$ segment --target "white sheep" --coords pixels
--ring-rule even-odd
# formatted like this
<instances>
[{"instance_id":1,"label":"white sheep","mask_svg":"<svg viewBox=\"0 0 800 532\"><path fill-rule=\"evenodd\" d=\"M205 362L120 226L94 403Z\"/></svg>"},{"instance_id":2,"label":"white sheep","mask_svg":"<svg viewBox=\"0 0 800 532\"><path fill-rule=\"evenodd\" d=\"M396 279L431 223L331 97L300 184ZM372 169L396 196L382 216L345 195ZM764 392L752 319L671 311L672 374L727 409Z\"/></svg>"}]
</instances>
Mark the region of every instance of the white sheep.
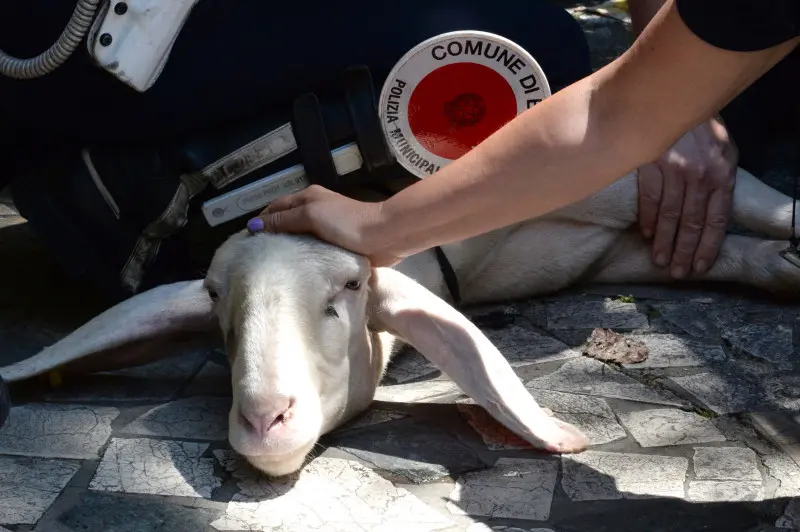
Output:
<instances>
[{"instance_id":1,"label":"white sheep","mask_svg":"<svg viewBox=\"0 0 800 532\"><path fill-rule=\"evenodd\" d=\"M220 329L231 364L233 399L229 419L229 444L257 468L271 475L285 475L298 470L319 438L368 408L392 354L402 342L410 343L504 425L540 449L552 452L581 452L589 442L578 429L546 414L523 386L503 356L470 321L446 302L448 292L433 251L412 256L394 268L371 268L364 258L306 236L235 233L217 250L205 279L162 286L138 295L106 311L60 341L28 359L0 370L2 377L12 383L63 366L62 372L79 363L96 371L138 361L148 353L130 348L181 333ZM671 281L667 271L652 264L649 245L636 231L638 186L633 173L584 201L546 216L444 247L459 280L464 304L489 303L553 292L580 280L598 283L654 283ZM711 271L691 278L697 281L723 281L748 285L795 297L800 289L800 270L780 257L790 230L792 200L739 169L734 196L733 220L777 240L728 235Z\"/></svg>"}]
</instances>

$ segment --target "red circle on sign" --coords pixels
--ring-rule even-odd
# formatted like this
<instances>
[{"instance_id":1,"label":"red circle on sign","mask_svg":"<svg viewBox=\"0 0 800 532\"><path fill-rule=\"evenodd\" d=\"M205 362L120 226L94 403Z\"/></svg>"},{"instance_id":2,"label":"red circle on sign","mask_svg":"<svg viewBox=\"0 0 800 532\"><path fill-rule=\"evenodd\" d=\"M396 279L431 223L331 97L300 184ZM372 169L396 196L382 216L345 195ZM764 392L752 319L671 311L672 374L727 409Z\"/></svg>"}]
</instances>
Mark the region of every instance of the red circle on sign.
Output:
<instances>
[{"instance_id":1,"label":"red circle on sign","mask_svg":"<svg viewBox=\"0 0 800 532\"><path fill-rule=\"evenodd\" d=\"M408 108L408 119L411 132L420 144L435 155L453 160L462 156L514 118L517 114L517 102L514 92L504 77L490 68L480 64L464 62L443 66L431 72L422 79L411 95Z\"/></svg>"}]
</instances>

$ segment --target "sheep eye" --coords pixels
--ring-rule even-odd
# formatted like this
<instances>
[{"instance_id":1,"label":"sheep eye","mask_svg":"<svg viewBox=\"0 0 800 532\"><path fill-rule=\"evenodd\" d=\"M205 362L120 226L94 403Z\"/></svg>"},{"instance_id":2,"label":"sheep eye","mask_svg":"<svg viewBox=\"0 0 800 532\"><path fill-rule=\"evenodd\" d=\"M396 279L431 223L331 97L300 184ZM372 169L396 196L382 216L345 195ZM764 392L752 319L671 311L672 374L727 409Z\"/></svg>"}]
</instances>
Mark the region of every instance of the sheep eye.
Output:
<instances>
[{"instance_id":1,"label":"sheep eye","mask_svg":"<svg viewBox=\"0 0 800 532\"><path fill-rule=\"evenodd\" d=\"M219 299L218 293L214 290L210 288L208 289L207 290L208 294L211 300L215 302Z\"/></svg>"},{"instance_id":2,"label":"sheep eye","mask_svg":"<svg viewBox=\"0 0 800 532\"><path fill-rule=\"evenodd\" d=\"M350 281L345 284L345 288L349 290L357 290L359 289L361 285L360 281L356 280L352 281Z\"/></svg>"},{"instance_id":3,"label":"sheep eye","mask_svg":"<svg viewBox=\"0 0 800 532\"><path fill-rule=\"evenodd\" d=\"M333 306L334 305L328 305L326 308L325 312L326 316L339 318L339 316L336 310Z\"/></svg>"}]
</instances>

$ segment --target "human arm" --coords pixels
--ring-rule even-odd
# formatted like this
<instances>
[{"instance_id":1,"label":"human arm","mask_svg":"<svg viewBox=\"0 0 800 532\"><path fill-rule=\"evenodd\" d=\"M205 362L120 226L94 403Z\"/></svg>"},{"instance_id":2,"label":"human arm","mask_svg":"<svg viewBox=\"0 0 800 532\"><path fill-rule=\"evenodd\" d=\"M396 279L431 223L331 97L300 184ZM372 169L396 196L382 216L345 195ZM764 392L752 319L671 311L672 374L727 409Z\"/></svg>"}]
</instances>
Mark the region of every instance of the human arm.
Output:
<instances>
[{"instance_id":1,"label":"human arm","mask_svg":"<svg viewBox=\"0 0 800 532\"><path fill-rule=\"evenodd\" d=\"M683 278L693 270L701 273L707 271L714 263L721 247L730 217L738 158L738 151L726 128L719 120L712 118L702 123L685 135L655 161L638 168L639 205L638 214L640 229L644 237L653 240L652 257L657 266L669 266L672 277ZM639 36L663 4L663 0L628 0L633 35Z\"/></svg>"},{"instance_id":2,"label":"human arm","mask_svg":"<svg viewBox=\"0 0 800 532\"><path fill-rule=\"evenodd\" d=\"M389 264L418 251L467 238L553 211L583 199L640 166L659 157L686 132L700 124L758 78L796 46L797 39L759 52L737 53L713 47L694 35L681 19L670 0L628 51L606 67L562 90L515 118L464 156L442 168L437 174L411 185L389 199L378 203L359 203L315 187L274 202L261 215L267 231L310 232L326 240L368 256L378 264Z\"/></svg>"}]
</instances>

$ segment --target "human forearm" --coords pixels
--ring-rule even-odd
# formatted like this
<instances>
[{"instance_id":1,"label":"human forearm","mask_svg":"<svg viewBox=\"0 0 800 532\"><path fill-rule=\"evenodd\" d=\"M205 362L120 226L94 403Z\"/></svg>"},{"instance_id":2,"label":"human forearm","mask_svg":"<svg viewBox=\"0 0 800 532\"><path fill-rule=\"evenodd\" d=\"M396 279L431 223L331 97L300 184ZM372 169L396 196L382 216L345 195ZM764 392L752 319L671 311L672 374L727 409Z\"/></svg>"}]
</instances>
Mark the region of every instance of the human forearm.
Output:
<instances>
[{"instance_id":1,"label":"human forearm","mask_svg":"<svg viewBox=\"0 0 800 532\"><path fill-rule=\"evenodd\" d=\"M547 213L580 200L612 183L616 179L661 155L686 132L708 118L794 48L795 41L763 52L737 53L714 48L690 33L669 1L669 6L660 12L630 50L607 67L556 94L521 115L462 158L443 168L439 173L409 187L385 202L371 238L400 256L469 237Z\"/></svg>"}]
</instances>

